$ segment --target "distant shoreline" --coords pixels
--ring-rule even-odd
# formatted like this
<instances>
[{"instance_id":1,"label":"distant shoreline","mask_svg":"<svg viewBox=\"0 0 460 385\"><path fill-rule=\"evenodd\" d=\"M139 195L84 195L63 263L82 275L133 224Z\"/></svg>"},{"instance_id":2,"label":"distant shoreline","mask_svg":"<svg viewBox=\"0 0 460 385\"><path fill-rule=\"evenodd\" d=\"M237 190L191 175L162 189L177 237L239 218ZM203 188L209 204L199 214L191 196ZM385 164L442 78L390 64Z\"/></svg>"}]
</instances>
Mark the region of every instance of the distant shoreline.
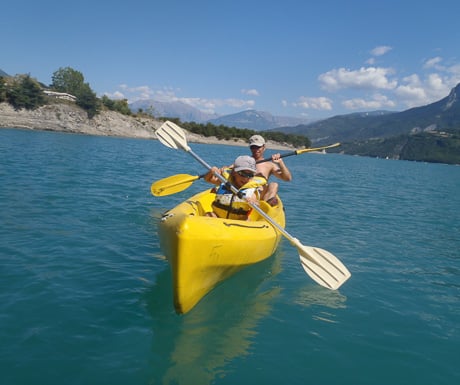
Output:
<instances>
[{"instance_id":1,"label":"distant shoreline","mask_svg":"<svg viewBox=\"0 0 460 385\"><path fill-rule=\"evenodd\" d=\"M0 103L0 128L12 128L73 133L101 136L107 136L152 139L157 139L154 132L163 122L153 118L128 116L112 111L103 111L91 119L88 119L86 112L71 103L59 103L46 105L33 110L21 110L17 111L7 103ZM221 140L214 137L206 137L186 131L188 141L194 143L239 146L244 147L248 145L246 141L240 139L236 140ZM293 150L292 146L284 145L276 142L268 141L267 148L274 150Z\"/></svg>"}]
</instances>

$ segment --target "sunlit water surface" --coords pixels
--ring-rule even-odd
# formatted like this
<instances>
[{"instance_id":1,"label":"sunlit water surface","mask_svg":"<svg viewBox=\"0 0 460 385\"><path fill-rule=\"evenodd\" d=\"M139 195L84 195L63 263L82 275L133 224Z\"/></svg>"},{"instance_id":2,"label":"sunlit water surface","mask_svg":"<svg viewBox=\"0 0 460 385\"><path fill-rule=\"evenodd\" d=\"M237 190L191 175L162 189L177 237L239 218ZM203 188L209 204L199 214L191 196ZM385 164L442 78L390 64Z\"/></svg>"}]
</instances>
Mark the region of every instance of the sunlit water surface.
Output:
<instances>
[{"instance_id":1,"label":"sunlit water surface","mask_svg":"<svg viewBox=\"0 0 460 385\"><path fill-rule=\"evenodd\" d=\"M286 207L287 231L304 244L321 247L334 253L349 269L353 276L335 293L319 286L302 270L296 248L284 239L274 257L238 273L206 296L190 313L179 317L173 310L169 268L158 245L157 224L162 212L208 186L201 179L181 193L160 198L150 195L151 182L179 173L198 175L206 170L187 153L166 148L157 141L101 137L8 129L1 129L0 134L0 367L1 384L325 384L375 385L400 384L435 385L460 383L460 167L335 155L305 154L284 159L295 177L291 183L280 182L280 192ZM212 165L230 164L236 156L249 151L243 147L190 144L195 153Z\"/></svg>"}]
</instances>

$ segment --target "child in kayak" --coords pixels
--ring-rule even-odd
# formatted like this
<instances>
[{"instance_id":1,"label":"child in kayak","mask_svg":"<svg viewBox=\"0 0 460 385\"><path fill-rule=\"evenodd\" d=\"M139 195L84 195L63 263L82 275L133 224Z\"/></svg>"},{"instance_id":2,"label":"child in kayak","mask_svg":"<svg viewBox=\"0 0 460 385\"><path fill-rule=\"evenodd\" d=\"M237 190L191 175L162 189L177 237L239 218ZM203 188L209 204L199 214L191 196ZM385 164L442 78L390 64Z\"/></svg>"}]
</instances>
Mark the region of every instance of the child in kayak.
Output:
<instances>
[{"instance_id":1,"label":"child in kayak","mask_svg":"<svg viewBox=\"0 0 460 385\"><path fill-rule=\"evenodd\" d=\"M219 186L213 189L217 196L212 204L213 212L209 212L205 215L209 216L230 219L234 219L247 220L252 208L248 202L259 205L260 195L260 188L268 183L264 177L255 177L257 170L254 158L244 155L236 158L231 168L226 168L220 169L213 166L203 179L208 182ZM224 184L214 173L221 175L228 181ZM238 190L237 194L231 191L229 184L234 186Z\"/></svg>"}]
</instances>

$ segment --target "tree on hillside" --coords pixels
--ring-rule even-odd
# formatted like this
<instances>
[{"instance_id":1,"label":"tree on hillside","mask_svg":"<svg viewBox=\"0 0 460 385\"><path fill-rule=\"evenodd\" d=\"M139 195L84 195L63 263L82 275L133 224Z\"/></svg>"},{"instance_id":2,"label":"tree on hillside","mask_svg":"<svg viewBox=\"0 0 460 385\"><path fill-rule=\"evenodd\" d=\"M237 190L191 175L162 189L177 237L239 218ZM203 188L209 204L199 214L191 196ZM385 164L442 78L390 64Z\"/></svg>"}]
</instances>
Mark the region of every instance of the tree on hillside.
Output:
<instances>
[{"instance_id":1,"label":"tree on hillside","mask_svg":"<svg viewBox=\"0 0 460 385\"><path fill-rule=\"evenodd\" d=\"M127 99L115 100L110 99L107 95L103 95L101 99L102 105L113 111L116 111L121 113L125 115L131 115L132 113L130 108L129 107Z\"/></svg>"},{"instance_id":2,"label":"tree on hillside","mask_svg":"<svg viewBox=\"0 0 460 385\"><path fill-rule=\"evenodd\" d=\"M76 95L84 83L84 77L82 73L71 68L67 67L63 68L62 67L53 73L52 78L51 88L57 91L71 94L76 96Z\"/></svg>"},{"instance_id":3,"label":"tree on hillside","mask_svg":"<svg viewBox=\"0 0 460 385\"><path fill-rule=\"evenodd\" d=\"M51 88L59 92L64 92L76 96L76 104L85 110L86 110L89 118L94 117L99 112L100 104L99 100L96 95L92 90L88 83L84 83L84 77L82 73L69 67L62 68L62 67L53 73L52 78Z\"/></svg>"},{"instance_id":4,"label":"tree on hillside","mask_svg":"<svg viewBox=\"0 0 460 385\"><path fill-rule=\"evenodd\" d=\"M256 131L247 129L240 129L235 127L217 126L211 123L202 124L194 122L180 122L180 119L176 118L166 118L175 123L181 125L187 130L196 134L205 136L206 137L215 136L219 139L229 139L234 138L248 140L250 136L260 133ZM265 131L262 135L268 140L272 140L281 143L286 143L291 144L297 147L309 147L311 144L310 139L302 135L287 134L273 131Z\"/></svg>"},{"instance_id":5,"label":"tree on hillside","mask_svg":"<svg viewBox=\"0 0 460 385\"><path fill-rule=\"evenodd\" d=\"M75 95L77 99L76 100L76 104L82 108L87 111L88 119L94 117L99 111L99 105L100 103L95 93L91 89L88 83L84 83L79 89Z\"/></svg>"},{"instance_id":6,"label":"tree on hillside","mask_svg":"<svg viewBox=\"0 0 460 385\"><path fill-rule=\"evenodd\" d=\"M34 109L45 104L45 97L39 83L28 75L17 75L13 80L6 85L6 100L13 106L15 110L19 110L23 108L30 110Z\"/></svg>"},{"instance_id":7,"label":"tree on hillside","mask_svg":"<svg viewBox=\"0 0 460 385\"><path fill-rule=\"evenodd\" d=\"M7 100L6 91L7 91L6 84L7 86L6 79L2 76L0 76L0 103L3 102Z\"/></svg>"}]
</instances>

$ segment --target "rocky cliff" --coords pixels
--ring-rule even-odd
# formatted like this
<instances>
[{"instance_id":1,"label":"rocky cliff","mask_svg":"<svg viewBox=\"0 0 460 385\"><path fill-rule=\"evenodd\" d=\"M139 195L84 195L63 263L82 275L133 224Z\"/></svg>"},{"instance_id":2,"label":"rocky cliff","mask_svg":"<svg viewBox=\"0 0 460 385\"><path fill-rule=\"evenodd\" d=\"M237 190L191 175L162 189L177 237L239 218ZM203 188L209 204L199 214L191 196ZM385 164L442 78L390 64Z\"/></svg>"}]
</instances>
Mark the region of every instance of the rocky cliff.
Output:
<instances>
[{"instance_id":1,"label":"rocky cliff","mask_svg":"<svg viewBox=\"0 0 460 385\"><path fill-rule=\"evenodd\" d=\"M19 128L65 132L93 135L156 139L154 130L161 126L162 122L150 117L139 117L127 116L114 111L102 111L91 119L88 119L86 112L72 103L60 102L43 106L34 110L21 110L17 111L7 103L0 103L0 128ZM222 144L238 146L247 146L247 142L240 139L230 140L220 140L214 137L205 137L186 131L188 142L211 144ZM269 141L268 148L275 150L293 149L292 147Z\"/></svg>"},{"instance_id":2,"label":"rocky cliff","mask_svg":"<svg viewBox=\"0 0 460 385\"><path fill-rule=\"evenodd\" d=\"M0 103L0 127L21 128L56 131L74 133L80 133L92 135L133 137L138 138L155 138L154 129L160 126L161 122L148 117L144 118L132 117L128 116L112 111L104 111L97 115L92 119L88 119L86 112L75 105L71 103L59 103L46 105L34 110L23 110L16 111L12 106L7 103Z\"/></svg>"}]
</instances>

